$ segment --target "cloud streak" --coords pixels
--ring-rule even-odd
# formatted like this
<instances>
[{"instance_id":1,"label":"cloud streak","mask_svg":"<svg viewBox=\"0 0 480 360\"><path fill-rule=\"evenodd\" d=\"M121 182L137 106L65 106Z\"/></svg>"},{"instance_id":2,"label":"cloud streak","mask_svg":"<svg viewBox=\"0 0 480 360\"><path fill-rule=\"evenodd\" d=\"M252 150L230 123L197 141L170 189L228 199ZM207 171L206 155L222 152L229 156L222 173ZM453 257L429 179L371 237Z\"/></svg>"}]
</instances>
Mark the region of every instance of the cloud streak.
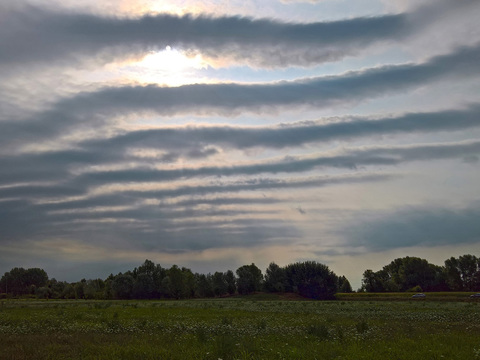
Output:
<instances>
[{"instance_id":1,"label":"cloud streak","mask_svg":"<svg viewBox=\"0 0 480 360\"><path fill-rule=\"evenodd\" d=\"M351 72L340 75L302 79L295 81L264 84L199 84L176 87L143 86L111 87L88 93L81 93L76 96L59 101L50 110L36 115L29 120L1 123L2 140L11 147L42 138L58 135L74 129L93 125L97 126L109 123L115 116L153 113L160 116L170 116L194 113L198 115L233 115L243 113L266 113L303 107L320 108L349 104L360 101L364 101L425 86L436 81L470 77L476 77L480 72L480 46L461 48L453 53L435 57L426 62L417 64L389 65Z\"/></svg>"},{"instance_id":2,"label":"cloud streak","mask_svg":"<svg viewBox=\"0 0 480 360\"><path fill-rule=\"evenodd\" d=\"M248 61L258 66L269 67L297 65L309 65L336 60L356 52L361 48L380 41L394 41L402 38L411 31L405 15L387 15L365 18L359 18L330 22L306 23L289 23L266 19L256 19L241 17L178 16L163 14L131 18L105 17L69 12L56 12L28 6L18 9L4 8L0 17L0 47L11 50L0 54L0 64L26 64L57 61L62 62L87 56L100 57L102 61L162 50L168 45L190 52L201 52L204 56L216 58L228 56L238 61Z\"/></svg>"}]
</instances>

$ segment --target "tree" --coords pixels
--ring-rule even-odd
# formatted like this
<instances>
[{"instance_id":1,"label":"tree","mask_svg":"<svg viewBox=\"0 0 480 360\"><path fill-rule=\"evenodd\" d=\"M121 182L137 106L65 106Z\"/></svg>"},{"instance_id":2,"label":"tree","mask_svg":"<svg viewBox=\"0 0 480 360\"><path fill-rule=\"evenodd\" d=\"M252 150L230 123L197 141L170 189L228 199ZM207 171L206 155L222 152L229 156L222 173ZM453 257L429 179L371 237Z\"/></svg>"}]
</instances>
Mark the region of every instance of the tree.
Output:
<instances>
[{"instance_id":1,"label":"tree","mask_svg":"<svg viewBox=\"0 0 480 360\"><path fill-rule=\"evenodd\" d=\"M209 297L213 297L214 295L213 289L212 278L211 274L206 275L204 274L195 274L195 292L198 297L202 298Z\"/></svg>"},{"instance_id":2,"label":"tree","mask_svg":"<svg viewBox=\"0 0 480 360\"><path fill-rule=\"evenodd\" d=\"M286 276L285 269L280 267L275 263L273 262L269 264L266 270L265 277L264 286L266 291L271 292L285 292L286 282Z\"/></svg>"},{"instance_id":3,"label":"tree","mask_svg":"<svg viewBox=\"0 0 480 360\"><path fill-rule=\"evenodd\" d=\"M176 265L173 265L167 272L168 282L167 287L169 296L179 300L183 296L184 292L184 286L182 270Z\"/></svg>"},{"instance_id":4,"label":"tree","mask_svg":"<svg viewBox=\"0 0 480 360\"><path fill-rule=\"evenodd\" d=\"M54 278L53 278L48 281L47 286L47 287L51 289L51 297L54 298L61 298L64 290L68 283L64 282L58 281Z\"/></svg>"},{"instance_id":5,"label":"tree","mask_svg":"<svg viewBox=\"0 0 480 360\"><path fill-rule=\"evenodd\" d=\"M42 269L38 268L34 268L26 269L17 267L10 270L10 272L6 272L0 281L0 283L5 292L13 294L15 296L23 295L31 293L35 293L35 289L37 288L46 286L48 281L48 276L46 272Z\"/></svg>"},{"instance_id":6,"label":"tree","mask_svg":"<svg viewBox=\"0 0 480 360\"><path fill-rule=\"evenodd\" d=\"M48 299L52 297L52 291L49 287L45 286L44 287L40 287L36 289L36 293L35 294L38 299Z\"/></svg>"},{"instance_id":7,"label":"tree","mask_svg":"<svg viewBox=\"0 0 480 360\"><path fill-rule=\"evenodd\" d=\"M134 283L135 281L132 275L128 274L123 274L119 273L114 279L112 283L112 291L115 298L120 299L130 299L132 296Z\"/></svg>"},{"instance_id":8,"label":"tree","mask_svg":"<svg viewBox=\"0 0 480 360\"><path fill-rule=\"evenodd\" d=\"M73 285L71 284L67 284L60 295L61 298L68 299L75 299L75 290Z\"/></svg>"},{"instance_id":9,"label":"tree","mask_svg":"<svg viewBox=\"0 0 480 360\"><path fill-rule=\"evenodd\" d=\"M405 257L395 259L389 264L383 267L380 271L374 272L371 270L366 270L363 275L362 286L367 292L382 292L387 291L391 292L400 291L405 291L419 287L426 291L441 291L446 289L446 285L443 267L430 264L427 260L416 257Z\"/></svg>"},{"instance_id":10,"label":"tree","mask_svg":"<svg viewBox=\"0 0 480 360\"><path fill-rule=\"evenodd\" d=\"M352 292L352 288L348 280L345 276L340 276L338 279L338 292L343 293L350 293Z\"/></svg>"},{"instance_id":11,"label":"tree","mask_svg":"<svg viewBox=\"0 0 480 360\"><path fill-rule=\"evenodd\" d=\"M154 272L155 272L156 268L155 264L151 261L147 259L146 259L142 265L137 269L137 274L145 274L149 276L153 276Z\"/></svg>"},{"instance_id":12,"label":"tree","mask_svg":"<svg viewBox=\"0 0 480 360\"><path fill-rule=\"evenodd\" d=\"M164 278L166 275L166 269L162 268L160 264L156 264L152 274L152 277L154 285L154 296L158 298L164 296L165 296L166 291L162 286L162 282Z\"/></svg>"},{"instance_id":13,"label":"tree","mask_svg":"<svg viewBox=\"0 0 480 360\"><path fill-rule=\"evenodd\" d=\"M143 273L138 273L136 278L134 282L132 294L133 298L140 299L147 299L152 298L155 290L154 282L152 276L147 273L141 272Z\"/></svg>"},{"instance_id":14,"label":"tree","mask_svg":"<svg viewBox=\"0 0 480 360\"><path fill-rule=\"evenodd\" d=\"M228 270L225 274L225 280L227 284L227 292L231 295L235 294L236 290L236 280L234 274L232 270Z\"/></svg>"},{"instance_id":15,"label":"tree","mask_svg":"<svg viewBox=\"0 0 480 360\"><path fill-rule=\"evenodd\" d=\"M480 259L473 255L467 254L458 258L452 257L445 261L445 270L447 283L452 290L461 291L461 290L474 291L480 290Z\"/></svg>"},{"instance_id":16,"label":"tree","mask_svg":"<svg viewBox=\"0 0 480 360\"><path fill-rule=\"evenodd\" d=\"M188 298L193 298L195 295L195 277L191 270L187 268L183 267L182 268L182 276L183 288L183 292L182 296Z\"/></svg>"},{"instance_id":17,"label":"tree","mask_svg":"<svg viewBox=\"0 0 480 360\"><path fill-rule=\"evenodd\" d=\"M228 291L228 285L225 279L224 273L220 272L215 272L212 277L213 283L213 291L216 297L217 296L221 296L225 295Z\"/></svg>"},{"instance_id":18,"label":"tree","mask_svg":"<svg viewBox=\"0 0 480 360\"><path fill-rule=\"evenodd\" d=\"M458 264L463 284L463 289L470 291L474 291L478 289L477 284L477 275L480 271L478 264L478 259L473 255L468 254L466 255L460 256L458 260Z\"/></svg>"},{"instance_id":19,"label":"tree","mask_svg":"<svg viewBox=\"0 0 480 360\"><path fill-rule=\"evenodd\" d=\"M262 290L261 289L262 285L263 276L260 269L253 263L250 265L246 265L242 266L236 270L237 278L237 289L240 294L247 294Z\"/></svg>"},{"instance_id":20,"label":"tree","mask_svg":"<svg viewBox=\"0 0 480 360\"><path fill-rule=\"evenodd\" d=\"M87 280L83 279L79 282L78 282L74 285L75 297L77 299L85 299L85 285L86 281Z\"/></svg>"},{"instance_id":21,"label":"tree","mask_svg":"<svg viewBox=\"0 0 480 360\"><path fill-rule=\"evenodd\" d=\"M326 265L312 261L306 261L287 265L285 269L287 280L294 291L305 297L316 299L334 299L338 284L338 278Z\"/></svg>"}]
</instances>

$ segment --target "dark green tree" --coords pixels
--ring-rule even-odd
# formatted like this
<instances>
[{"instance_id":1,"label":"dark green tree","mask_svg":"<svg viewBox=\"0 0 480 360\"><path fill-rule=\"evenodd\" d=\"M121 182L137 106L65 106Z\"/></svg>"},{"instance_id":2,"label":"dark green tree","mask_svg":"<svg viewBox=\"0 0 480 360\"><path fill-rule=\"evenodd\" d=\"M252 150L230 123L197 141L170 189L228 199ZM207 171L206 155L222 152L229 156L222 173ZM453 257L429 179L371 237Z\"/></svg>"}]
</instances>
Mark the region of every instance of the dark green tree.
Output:
<instances>
[{"instance_id":1,"label":"dark green tree","mask_svg":"<svg viewBox=\"0 0 480 360\"><path fill-rule=\"evenodd\" d=\"M214 296L213 286L213 283L211 274L206 275L204 274L195 274L195 295L201 298L212 297Z\"/></svg>"},{"instance_id":2,"label":"dark green tree","mask_svg":"<svg viewBox=\"0 0 480 360\"><path fill-rule=\"evenodd\" d=\"M463 290L470 291L476 291L480 290L480 261L475 255L466 254L458 258L452 257L445 261L445 271L447 283L452 290L459 291Z\"/></svg>"},{"instance_id":3,"label":"dark green tree","mask_svg":"<svg viewBox=\"0 0 480 360\"><path fill-rule=\"evenodd\" d=\"M193 273L190 269L183 267L182 268L182 274L183 290L182 297L189 298L193 298L195 295L195 277Z\"/></svg>"},{"instance_id":4,"label":"dark green tree","mask_svg":"<svg viewBox=\"0 0 480 360\"><path fill-rule=\"evenodd\" d=\"M16 267L5 273L3 277L0 280L0 285L5 293L9 293L15 296L30 294L34 294L36 289L37 288L46 286L48 281L48 275L43 269L37 268L24 269Z\"/></svg>"},{"instance_id":5,"label":"dark green tree","mask_svg":"<svg viewBox=\"0 0 480 360\"><path fill-rule=\"evenodd\" d=\"M85 289L86 281L87 280L83 279L79 282L75 283L74 288L75 294L75 298L78 299L85 299Z\"/></svg>"},{"instance_id":6,"label":"dark green tree","mask_svg":"<svg viewBox=\"0 0 480 360\"><path fill-rule=\"evenodd\" d=\"M285 269L287 280L291 288L300 295L308 298L317 299L334 299L338 284L338 278L326 265L312 261L306 261L287 265Z\"/></svg>"},{"instance_id":7,"label":"dark green tree","mask_svg":"<svg viewBox=\"0 0 480 360\"><path fill-rule=\"evenodd\" d=\"M408 257L394 259L390 264L383 267L380 271L374 272L371 270L366 270L363 275L362 286L367 292L382 292L386 291L390 292L414 290L420 288L424 291L443 291L447 289L444 268L427 262L427 260L416 257Z\"/></svg>"},{"instance_id":8,"label":"dark green tree","mask_svg":"<svg viewBox=\"0 0 480 360\"><path fill-rule=\"evenodd\" d=\"M237 289L240 294L249 294L261 290L262 284L263 276L260 269L253 263L250 265L246 265L242 266L236 270L237 278Z\"/></svg>"},{"instance_id":9,"label":"dark green tree","mask_svg":"<svg viewBox=\"0 0 480 360\"><path fill-rule=\"evenodd\" d=\"M338 279L338 292L343 293L350 293L352 292L352 288L348 280L345 276L340 276Z\"/></svg>"},{"instance_id":10,"label":"dark green tree","mask_svg":"<svg viewBox=\"0 0 480 360\"><path fill-rule=\"evenodd\" d=\"M236 290L236 281L235 276L232 270L228 270L225 274L225 280L227 284L227 291L229 295L231 295L235 294Z\"/></svg>"},{"instance_id":11,"label":"dark green tree","mask_svg":"<svg viewBox=\"0 0 480 360\"><path fill-rule=\"evenodd\" d=\"M286 274L285 269L280 267L276 263L272 262L267 268L265 274L264 287L267 292L284 292L286 288Z\"/></svg>"},{"instance_id":12,"label":"dark green tree","mask_svg":"<svg viewBox=\"0 0 480 360\"><path fill-rule=\"evenodd\" d=\"M220 272L215 272L212 277L213 283L213 291L215 296L222 296L228 293L228 285L226 281L224 273Z\"/></svg>"},{"instance_id":13,"label":"dark green tree","mask_svg":"<svg viewBox=\"0 0 480 360\"><path fill-rule=\"evenodd\" d=\"M182 271L177 265L173 265L167 272L168 284L167 283L168 295L173 298L178 299L182 298L184 295L184 284Z\"/></svg>"},{"instance_id":14,"label":"dark green tree","mask_svg":"<svg viewBox=\"0 0 480 360\"><path fill-rule=\"evenodd\" d=\"M111 286L112 288L113 296L118 299L130 299L133 294L133 289L135 281L132 275L128 274L129 273L123 274L119 273L114 279Z\"/></svg>"},{"instance_id":15,"label":"dark green tree","mask_svg":"<svg viewBox=\"0 0 480 360\"><path fill-rule=\"evenodd\" d=\"M155 287L152 275L144 272L138 273L133 286L133 298L140 299L148 299L153 298L155 291Z\"/></svg>"},{"instance_id":16,"label":"dark green tree","mask_svg":"<svg viewBox=\"0 0 480 360\"><path fill-rule=\"evenodd\" d=\"M364 291L371 292L381 292L385 291L384 281L380 275L380 274L376 273L369 269L367 269L363 274L362 284L362 288L366 290Z\"/></svg>"},{"instance_id":17,"label":"dark green tree","mask_svg":"<svg viewBox=\"0 0 480 360\"><path fill-rule=\"evenodd\" d=\"M60 295L60 298L67 299L75 299L75 290L73 285L71 284L67 284Z\"/></svg>"}]
</instances>

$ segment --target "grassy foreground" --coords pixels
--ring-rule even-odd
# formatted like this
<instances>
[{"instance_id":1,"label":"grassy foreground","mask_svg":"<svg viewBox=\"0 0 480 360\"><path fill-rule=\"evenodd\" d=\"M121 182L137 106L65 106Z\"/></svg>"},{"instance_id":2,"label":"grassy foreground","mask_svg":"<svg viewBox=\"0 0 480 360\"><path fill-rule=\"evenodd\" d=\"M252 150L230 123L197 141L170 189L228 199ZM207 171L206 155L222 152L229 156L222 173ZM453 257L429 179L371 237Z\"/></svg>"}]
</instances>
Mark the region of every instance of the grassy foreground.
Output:
<instances>
[{"instance_id":1,"label":"grassy foreground","mask_svg":"<svg viewBox=\"0 0 480 360\"><path fill-rule=\"evenodd\" d=\"M480 301L430 301L426 300L396 301L351 301L341 300L325 302L281 300L270 297L204 300L174 301L56 301L10 300L0 303L0 359L229 359L465 359L480 359Z\"/></svg>"}]
</instances>

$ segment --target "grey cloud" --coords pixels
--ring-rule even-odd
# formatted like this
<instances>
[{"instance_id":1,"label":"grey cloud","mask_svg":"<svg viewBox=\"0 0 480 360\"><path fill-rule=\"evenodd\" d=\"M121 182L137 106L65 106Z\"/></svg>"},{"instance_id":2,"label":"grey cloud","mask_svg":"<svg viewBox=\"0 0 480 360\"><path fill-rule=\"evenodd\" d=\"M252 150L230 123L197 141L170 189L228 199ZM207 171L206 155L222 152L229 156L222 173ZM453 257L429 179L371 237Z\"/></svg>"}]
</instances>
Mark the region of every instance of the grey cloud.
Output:
<instances>
[{"instance_id":1,"label":"grey cloud","mask_svg":"<svg viewBox=\"0 0 480 360\"><path fill-rule=\"evenodd\" d=\"M396 248L419 246L457 245L464 243L478 243L480 239L480 207L478 203L465 208L459 209L448 208L410 207L383 214L358 215L357 220L353 220L346 231L340 232L352 241L354 246L363 246L370 250L378 251Z\"/></svg>"},{"instance_id":2,"label":"grey cloud","mask_svg":"<svg viewBox=\"0 0 480 360\"><path fill-rule=\"evenodd\" d=\"M316 177L286 179L256 178L240 181L217 181L195 186L179 186L171 189L149 190L125 190L110 194L90 196L88 198L80 199L66 200L61 202L38 205L37 207L43 211L75 209L99 206L135 204L138 200L149 199L155 199L166 200L164 199L186 196L205 196L215 194L235 193L249 191L291 189L297 189L329 186L334 185L351 184L390 180L394 176L389 174L377 174L362 174Z\"/></svg>"},{"instance_id":3,"label":"grey cloud","mask_svg":"<svg viewBox=\"0 0 480 360\"><path fill-rule=\"evenodd\" d=\"M319 155L312 157L287 157L283 160L230 166L208 166L193 168L165 169L133 168L122 170L100 171L90 172L66 179L62 179L57 183L49 185L21 185L0 189L0 195L6 197L19 196L23 193L33 197L80 195L86 192L88 188L113 183L138 182L163 182L184 179L211 177L248 176L257 176L261 174L299 173L311 171L320 168L338 168L355 169L368 166L392 166L407 162L446 159L455 159L470 160L478 156L480 152L480 141L465 141L456 143L428 144L421 144L405 146L362 147L358 148L346 149L341 154L327 155ZM201 194L209 192L211 188L207 187L203 193L201 188L192 188ZM271 183L267 186L277 186Z\"/></svg>"},{"instance_id":4,"label":"grey cloud","mask_svg":"<svg viewBox=\"0 0 480 360\"><path fill-rule=\"evenodd\" d=\"M184 178L200 177L235 176L242 175L255 176L268 173L299 173L313 170L319 167L326 167L354 169L363 166L373 166L398 165L404 162L446 159L470 159L480 153L480 142L474 141L465 141L467 142L388 147L366 147L350 149L339 155L322 155L308 158L290 157L281 161L222 167L215 167L183 168L172 170L161 170L141 168L136 168L123 170L101 171L86 173L65 182L62 187L52 186L25 186L13 187L10 195L8 188L2 189L2 193L6 196L23 192L31 195L54 194L74 195L86 191L88 187L104 185L112 182L116 183L129 182L148 182L155 181L160 182L176 180Z\"/></svg>"},{"instance_id":5,"label":"grey cloud","mask_svg":"<svg viewBox=\"0 0 480 360\"><path fill-rule=\"evenodd\" d=\"M80 57L91 56L100 56L103 61L110 61L117 57L125 57L134 54L164 49L168 44L191 52L200 51L210 57L229 56L242 61L248 60L257 65L270 67L274 66L305 65L335 60L356 52L361 48L376 42L397 40L412 32L411 26L405 14L343 20L332 22L306 23L288 23L265 19L256 19L237 17L176 16L163 14L138 18L123 18L105 17L69 12L53 12L46 9L31 7L12 9L4 6L0 16L0 48L9 50L0 53L0 63L17 64L58 61L65 62Z\"/></svg>"},{"instance_id":6,"label":"grey cloud","mask_svg":"<svg viewBox=\"0 0 480 360\"><path fill-rule=\"evenodd\" d=\"M34 206L25 201L8 201L2 203L0 210L0 225L2 229L1 245L20 245L33 240L66 238L71 240L80 239L83 244L91 243L103 247L108 247L115 243L115 247L127 249L135 243L136 250L155 250L167 252L187 249L191 251L230 246L256 246L271 241L285 241L299 235L299 230L286 221L269 218L274 212L259 209L258 211L209 209L205 210L179 210L146 206L124 211L111 211L47 214L41 206ZM196 218L218 216L207 222ZM264 213L267 217L262 219L250 217ZM90 234L95 234L93 241Z\"/></svg>"},{"instance_id":7,"label":"grey cloud","mask_svg":"<svg viewBox=\"0 0 480 360\"><path fill-rule=\"evenodd\" d=\"M202 114L216 114L232 116L241 112L253 112L264 113L271 110L305 106L320 108L359 101L401 92L413 88L424 86L438 80L446 80L455 77L477 76L480 72L480 46L461 48L454 53L435 57L424 63L382 66L340 75L303 79L297 81L250 85L232 84L204 84L186 85L173 88L154 86L131 86L115 88L106 88L93 92L80 94L74 97L61 100L48 111L39 114L30 120L1 123L2 142L11 146L20 146L26 142L49 138L73 129L94 124L98 127L106 123L116 115L124 115L130 113L153 112L163 116L171 116L189 113Z\"/></svg>"},{"instance_id":8,"label":"grey cloud","mask_svg":"<svg viewBox=\"0 0 480 360\"><path fill-rule=\"evenodd\" d=\"M0 226L2 230L1 244L20 246L26 242L49 239L68 239L107 248L112 247L116 249L156 250L164 252L207 249L213 247L244 246L257 246L273 241L277 244L283 241L289 242L301 237L301 231L289 222L279 219L275 211L261 206L281 201L276 196L251 200L238 197L231 199L217 197L213 199L196 199L200 196L225 193L237 194L243 191L271 190L320 187L326 186L388 180L388 175L369 174L357 176L350 175L315 178L273 179L266 178L232 182L217 182L209 185L191 186L183 186L171 189L143 191L128 190L106 195L99 195L80 200L70 200L59 203L34 204L28 199L3 201L0 210ZM142 199L161 199L161 206L142 205ZM132 206L131 209L116 211L110 209L100 210L99 207ZM221 209L216 206L237 204L242 206L232 209ZM205 204L211 207L204 209L191 209L196 204ZM245 211L244 206L255 205L255 211ZM176 203L174 197L188 197L179 199ZM203 217L210 217L209 221L204 221Z\"/></svg>"},{"instance_id":9,"label":"grey cloud","mask_svg":"<svg viewBox=\"0 0 480 360\"><path fill-rule=\"evenodd\" d=\"M256 175L268 173L296 173L310 171L320 167L355 169L360 166L391 165L397 165L403 162L432 160L439 159L469 158L480 153L480 141L467 141L458 143L450 143L386 147L366 147L349 149L338 155L323 155L305 158L299 157L287 157L281 161L275 161L223 167L217 166L208 166L196 168L188 168L184 167L172 170L166 169L162 170L142 168L92 172L83 174L73 181L81 184L100 184L112 182L120 183L125 182L135 182L168 181L196 177L247 175Z\"/></svg>"},{"instance_id":10,"label":"grey cloud","mask_svg":"<svg viewBox=\"0 0 480 360\"><path fill-rule=\"evenodd\" d=\"M104 139L88 140L76 144L76 149L37 153L31 153L0 157L0 173L0 183L6 184L20 182L30 179L37 181L66 181L71 178L70 170L82 165L96 165L126 161L134 161L147 164L176 161L178 157L195 158L207 157L218 153L221 149L246 149L254 147L278 149L303 145L314 142L321 142L379 135L392 135L410 133L421 133L439 131L456 131L480 126L480 104L472 104L464 110L451 110L427 113L410 113L394 117L380 119L376 118L346 118L325 123L326 118L318 121L307 121L268 127L194 126L171 128L160 128L129 132ZM127 155L126 148L152 148L163 150L166 154L148 159L140 159ZM46 188L37 187L39 193L45 192ZM55 191L59 193L63 186L59 184ZM66 194L75 190L65 189ZM476 160L470 156L464 160Z\"/></svg>"},{"instance_id":11,"label":"grey cloud","mask_svg":"<svg viewBox=\"0 0 480 360\"><path fill-rule=\"evenodd\" d=\"M464 110L447 110L438 112L422 113L410 113L394 117L369 119L364 118L332 119L322 119L318 121L306 121L267 127L213 126L192 126L172 128L161 128L130 132L106 139L92 140L78 144L81 148L102 151L101 156L105 151L118 153L118 149L128 146L138 146L163 149L167 151L179 151L183 149L200 148L199 153L205 154L204 144L211 144L228 148L236 148L245 149L253 147L272 148L279 149L294 146L301 146L308 143L380 135L390 135L406 133L418 133L440 131L456 131L480 126L480 104L473 104ZM334 120L328 123L324 120Z\"/></svg>"}]
</instances>

